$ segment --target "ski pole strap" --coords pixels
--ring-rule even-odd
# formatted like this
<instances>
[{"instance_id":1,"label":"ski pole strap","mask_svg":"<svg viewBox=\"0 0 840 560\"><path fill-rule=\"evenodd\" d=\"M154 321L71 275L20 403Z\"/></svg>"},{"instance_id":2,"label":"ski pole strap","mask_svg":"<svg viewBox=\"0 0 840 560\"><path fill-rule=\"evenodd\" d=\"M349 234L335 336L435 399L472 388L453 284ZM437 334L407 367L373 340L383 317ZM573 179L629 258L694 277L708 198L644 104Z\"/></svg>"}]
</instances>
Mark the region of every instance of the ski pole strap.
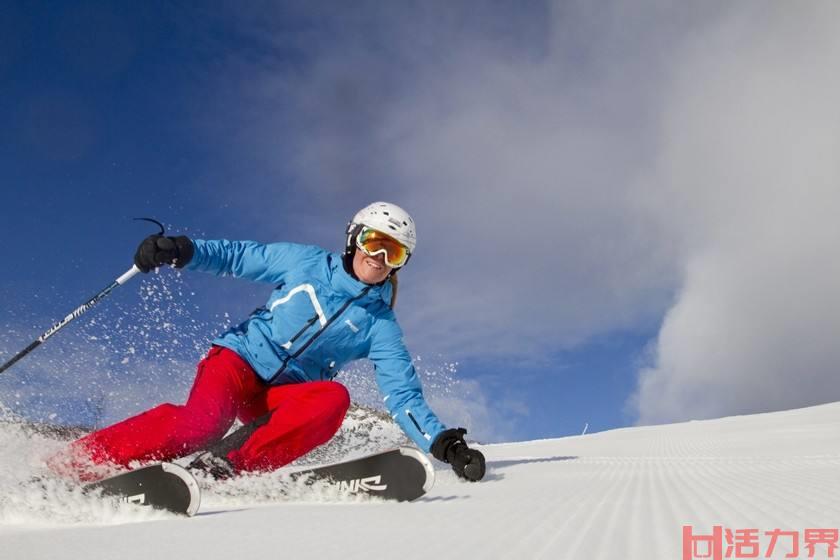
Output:
<instances>
[{"instance_id":1,"label":"ski pole strap","mask_svg":"<svg viewBox=\"0 0 840 560\"><path fill-rule=\"evenodd\" d=\"M116 288L129 280L140 271L135 265L108 286L95 295L94 297L72 311L60 321L56 323L46 331L37 339L6 362L0 368L0 374L8 369L69 323L83 314L98 303L108 295Z\"/></svg>"}]
</instances>

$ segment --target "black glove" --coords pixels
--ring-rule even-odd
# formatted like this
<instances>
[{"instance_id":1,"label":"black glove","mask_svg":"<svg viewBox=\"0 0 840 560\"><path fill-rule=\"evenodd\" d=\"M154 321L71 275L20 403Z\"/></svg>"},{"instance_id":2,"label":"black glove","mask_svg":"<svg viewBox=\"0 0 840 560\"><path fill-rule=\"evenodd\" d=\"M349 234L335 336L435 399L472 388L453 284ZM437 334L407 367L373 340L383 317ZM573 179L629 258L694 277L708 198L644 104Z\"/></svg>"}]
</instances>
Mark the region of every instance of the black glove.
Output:
<instances>
[{"instance_id":1,"label":"black glove","mask_svg":"<svg viewBox=\"0 0 840 560\"><path fill-rule=\"evenodd\" d=\"M479 481L484 477L486 470L486 464L484 456L480 451L469 448L464 439L466 431L463 427L456 429L449 429L441 433L435 440L431 448L431 453L436 459L450 464L458 476L471 481Z\"/></svg>"},{"instance_id":2,"label":"black glove","mask_svg":"<svg viewBox=\"0 0 840 560\"><path fill-rule=\"evenodd\" d=\"M146 273L153 269L166 264L174 264L177 268L181 268L189 262L194 252L194 245L187 236L167 237L158 234L149 236L140 243L134 258L135 264L142 272Z\"/></svg>"}]
</instances>

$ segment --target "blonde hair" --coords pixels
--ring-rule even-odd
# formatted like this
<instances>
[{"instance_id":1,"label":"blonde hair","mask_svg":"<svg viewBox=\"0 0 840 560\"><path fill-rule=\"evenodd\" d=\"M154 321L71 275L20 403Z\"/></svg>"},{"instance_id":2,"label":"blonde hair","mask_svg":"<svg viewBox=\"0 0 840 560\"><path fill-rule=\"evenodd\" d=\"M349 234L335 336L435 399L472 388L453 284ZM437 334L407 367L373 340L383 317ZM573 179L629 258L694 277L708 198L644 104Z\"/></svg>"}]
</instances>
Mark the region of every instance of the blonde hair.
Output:
<instances>
[{"instance_id":1,"label":"blonde hair","mask_svg":"<svg viewBox=\"0 0 840 560\"><path fill-rule=\"evenodd\" d=\"M389 277L389 281L392 287L392 296L390 304L390 309L394 309L396 302L397 295L398 281L396 271Z\"/></svg>"}]
</instances>

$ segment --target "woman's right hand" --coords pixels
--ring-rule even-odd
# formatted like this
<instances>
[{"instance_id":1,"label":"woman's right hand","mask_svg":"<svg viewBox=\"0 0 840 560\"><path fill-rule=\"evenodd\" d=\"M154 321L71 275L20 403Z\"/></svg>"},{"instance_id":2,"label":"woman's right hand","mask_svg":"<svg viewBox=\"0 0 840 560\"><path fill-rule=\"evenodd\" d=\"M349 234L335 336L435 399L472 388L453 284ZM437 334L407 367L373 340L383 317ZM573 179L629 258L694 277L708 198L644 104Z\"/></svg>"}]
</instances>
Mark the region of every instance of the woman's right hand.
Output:
<instances>
[{"instance_id":1,"label":"woman's right hand","mask_svg":"<svg viewBox=\"0 0 840 560\"><path fill-rule=\"evenodd\" d=\"M141 272L146 273L155 268L165 265L173 265L178 268L185 266L192 258L194 250L193 242L187 236L167 237L157 234L149 236L142 241L135 254L134 263Z\"/></svg>"}]
</instances>

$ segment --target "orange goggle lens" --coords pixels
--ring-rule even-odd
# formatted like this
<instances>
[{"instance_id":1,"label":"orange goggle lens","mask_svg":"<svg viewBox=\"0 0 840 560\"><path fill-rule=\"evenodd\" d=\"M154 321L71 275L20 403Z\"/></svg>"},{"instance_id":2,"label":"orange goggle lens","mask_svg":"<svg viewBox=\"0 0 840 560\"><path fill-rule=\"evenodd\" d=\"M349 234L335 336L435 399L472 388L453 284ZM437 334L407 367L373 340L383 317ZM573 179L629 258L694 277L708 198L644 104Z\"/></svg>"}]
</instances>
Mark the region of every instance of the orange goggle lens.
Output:
<instances>
[{"instance_id":1,"label":"orange goggle lens","mask_svg":"<svg viewBox=\"0 0 840 560\"><path fill-rule=\"evenodd\" d=\"M392 268L397 268L403 266L407 261L409 254L406 247L393 238L379 231L369 228L363 228L356 238L356 246L367 255L373 257L383 252L386 264Z\"/></svg>"}]
</instances>

